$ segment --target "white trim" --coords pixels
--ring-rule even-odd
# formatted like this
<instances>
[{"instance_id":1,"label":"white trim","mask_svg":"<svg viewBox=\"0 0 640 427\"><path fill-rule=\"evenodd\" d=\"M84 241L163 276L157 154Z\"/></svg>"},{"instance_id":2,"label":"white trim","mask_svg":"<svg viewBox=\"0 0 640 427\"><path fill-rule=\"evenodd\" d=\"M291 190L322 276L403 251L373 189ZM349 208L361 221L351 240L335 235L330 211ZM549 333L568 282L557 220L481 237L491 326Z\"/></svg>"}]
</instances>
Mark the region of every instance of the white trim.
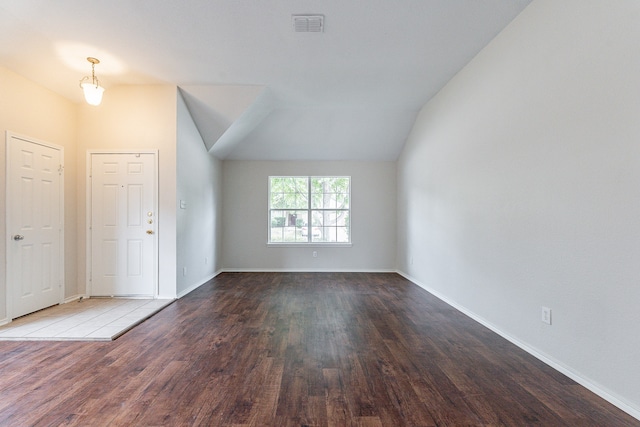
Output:
<instances>
[{"instance_id":1,"label":"white trim","mask_svg":"<svg viewBox=\"0 0 640 427\"><path fill-rule=\"evenodd\" d=\"M326 248L329 247L338 248L340 247L345 248L349 248L353 246L353 243L343 243L331 242L323 243L319 242L301 243L286 242L282 243L278 242L268 242L266 247L283 247L290 248L294 247L301 248L306 248L313 247L317 248L322 247Z\"/></svg>"},{"instance_id":2,"label":"white trim","mask_svg":"<svg viewBox=\"0 0 640 427\"><path fill-rule=\"evenodd\" d=\"M179 293L176 298L179 299L185 296L198 288L214 278L223 272L222 270L218 270L211 275L197 283Z\"/></svg>"},{"instance_id":3,"label":"white trim","mask_svg":"<svg viewBox=\"0 0 640 427\"><path fill-rule=\"evenodd\" d=\"M59 151L60 157L60 172L59 213L59 236L60 240L59 257L59 278L60 282L59 299L60 304L64 303L66 282L65 279L65 214L64 210L65 200L64 147L60 145L47 142L37 139L6 130L5 133L5 228L5 281L6 315L7 323L11 322L13 310L13 296L9 278L9 266L8 266L11 240L9 238L10 232L9 214L12 201L10 187L10 176L12 169L10 159L11 139L14 138L53 149Z\"/></svg>"},{"instance_id":4,"label":"white trim","mask_svg":"<svg viewBox=\"0 0 640 427\"><path fill-rule=\"evenodd\" d=\"M0 319L0 326L11 323L11 319L7 318L3 318L5 319Z\"/></svg>"},{"instance_id":5,"label":"white trim","mask_svg":"<svg viewBox=\"0 0 640 427\"><path fill-rule=\"evenodd\" d=\"M92 243L91 220L92 188L91 177L92 173L91 166L91 155L96 154L152 154L154 157L154 166L155 170L154 181L154 210L156 217L157 228L156 229L154 249L154 266L153 270L154 278L154 299L172 299L176 296L166 297L160 296L159 273L160 221L159 204L159 150L155 149L130 150L112 149L107 150L99 149L88 149L87 151L85 168L86 176L85 190L86 194L86 222L85 227L86 235L85 250L86 254L85 269L85 295L91 296L91 274L92 252L91 254Z\"/></svg>"},{"instance_id":6,"label":"white trim","mask_svg":"<svg viewBox=\"0 0 640 427\"><path fill-rule=\"evenodd\" d=\"M451 300L432 288L420 282L406 273L397 269L397 273L442 301L457 310L494 332L544 363L563 374L607 401L635 418L640 420L640 409L635 405L624 398L591 381L556 359L506 333L480 316L464 307Z\"/></svg>"},{"instance_id":7,"label":"white trim","mask_svg":"<svg viewBox=\"0 0 640 427\"><path fill-rule=\"evenodd\" d=\"M74 296L65 298L64 302L62 303L66 304L69 303L82 299L87 299L88 297L84 294L79 294Z\"/></svg>"},{"instance_id":8,"label":"white trim","mask_svg":"<svg viewBox=\"0 0 640 427\"><path fill-rule=\"evenodd\" d=\"M108 150L100 149L88 149L87 152L89 154L156 154L157 156L158 150L156 149L106 149Z\"/></svg>"},{"instance_id":9,"label":"white trim","mask_svg":"<svg viewBox=\"0 0 640 427\"><path fill-rule=\"evenodd\" d=\"M223 268L220 272L229 273L254 272L275 272L306 273L383 273L396 273L396 269L352 269L348 268L342 269L328 268L324 269L312 268Z\"/></svg>"}]
</instances>

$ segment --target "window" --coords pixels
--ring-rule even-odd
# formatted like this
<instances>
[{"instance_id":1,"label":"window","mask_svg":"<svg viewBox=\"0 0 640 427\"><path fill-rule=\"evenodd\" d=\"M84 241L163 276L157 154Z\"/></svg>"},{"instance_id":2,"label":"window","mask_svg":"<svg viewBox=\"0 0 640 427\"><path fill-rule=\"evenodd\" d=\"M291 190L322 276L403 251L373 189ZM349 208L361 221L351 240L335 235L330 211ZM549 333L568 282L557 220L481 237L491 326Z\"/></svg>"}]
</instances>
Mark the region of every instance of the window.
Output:
<instances>
[{"instance_id":1,"label":"window","mask_svg":"<svg viewBox=\"0 0 640 427\"><path fill-rule=\"evenodd\" d=\"M269 178L269 243L350 243L350 177L304 177L278 176Z\"/></svg>"}]
</instances>

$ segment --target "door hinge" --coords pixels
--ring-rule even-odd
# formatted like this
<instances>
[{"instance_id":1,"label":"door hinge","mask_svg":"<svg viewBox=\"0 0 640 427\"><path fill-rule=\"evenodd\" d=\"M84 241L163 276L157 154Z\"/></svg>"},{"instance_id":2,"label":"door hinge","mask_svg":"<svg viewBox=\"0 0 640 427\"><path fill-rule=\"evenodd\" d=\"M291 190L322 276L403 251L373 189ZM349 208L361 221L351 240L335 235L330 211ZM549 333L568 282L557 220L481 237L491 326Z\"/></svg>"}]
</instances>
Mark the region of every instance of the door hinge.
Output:
<instances>
[{"instance_id":1,"label":"door hinge","mask_svg":"<svg viewBox=\"0 0 640 427\"><path fill-rule=\"evenodd\" d=\"M59 175L63 175L62 174L64 170L64 166L61 164L60 164L58 169Z\"/></svg>"}]
</instances>

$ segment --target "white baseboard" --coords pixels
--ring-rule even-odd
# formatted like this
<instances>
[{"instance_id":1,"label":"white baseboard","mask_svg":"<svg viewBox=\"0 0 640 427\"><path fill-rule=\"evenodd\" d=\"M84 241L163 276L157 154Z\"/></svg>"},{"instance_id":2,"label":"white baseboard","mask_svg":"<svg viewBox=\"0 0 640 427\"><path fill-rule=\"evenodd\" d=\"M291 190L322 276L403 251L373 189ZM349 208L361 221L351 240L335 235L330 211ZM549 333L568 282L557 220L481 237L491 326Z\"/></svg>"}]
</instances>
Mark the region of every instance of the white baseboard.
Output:
<instances>
[{"instance_id":1,"label":"white baseboard","mask_svg":"<svg viewBox=\"0 0 640 427\"><path fill-rule=\"evenodd\" d=\"M225 268L220 271L223 272L228 273L249 272L280 272L303 273L311 273L315 272L320 273L329 273L333 272L340 273L396 273L396 269L339 269L329 268L325 269L311 268Z\"/></svg>"},{"instance_id":2,"label":"white baseboard","mask_svg":"<svg viewBox=\"0 0 640 427\"><path fill-rule=\"evenodd\" d=\"M198 288L206 283L210 280L214 278L218 275L224 271L222 270L218 270L211 275L201 281L182 291L177 295L177 299L179 299L183 297Z\"/></svg>"},{"instance_id":3,"label":"white baseboard","mask_svg":"<svg viewBox=\"0 0 640 427\"><path fill-rule=\"evenodd\" d=\"M0 326L3 325L7 324L11 322L11 319L5 318L4 319L0 319Z\"/></svg>"},{"instance_id":4,"label":"white baseboard","mask_svg":"<svg viewBox=\"0 0 640 427\"><path fill-rule=\"evenodd\" d=\"M577 373L570 368L559 361L539 350L519 340L504 332L480 316L451 300L430 287L403 272L398 270L396 272L405 278L447 304L494 332L554 369L558 371L633 417L640 420L640 408L623 398L597 384Z\"/></svg>"},{"instance_id":5,"label":"white baseboard","mask_svg":"<svg viewBox=\"0 0 640 427\"><path fill-rule=\"evenodd\" d=\"M68 303L73 302L82 298L84 299L88 297L84 294L79 294L81 295L77 295L65 298L63 303L65 304Z\"/></svg>"}]
</instances>

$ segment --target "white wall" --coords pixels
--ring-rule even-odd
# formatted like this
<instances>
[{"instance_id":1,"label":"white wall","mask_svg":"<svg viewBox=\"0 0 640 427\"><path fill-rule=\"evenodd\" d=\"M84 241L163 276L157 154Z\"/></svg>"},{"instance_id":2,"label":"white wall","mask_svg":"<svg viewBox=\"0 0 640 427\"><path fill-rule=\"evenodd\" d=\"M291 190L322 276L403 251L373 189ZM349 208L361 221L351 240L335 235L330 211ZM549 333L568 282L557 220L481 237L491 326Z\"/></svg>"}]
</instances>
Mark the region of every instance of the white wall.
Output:
<instances>
[{"instance_id":1,"label":"white wall","mask_svg":"<svg viewBox=\"0 0 640 427\"><path fill-rule=\"evenodd\" d=\"M398 163L398 268L416 281L538 354L638 417L640 408L640 183L640 2L629 0L606 2L594 0L536 0L422 110ZM553 308L551 327L540 321L541 306Z\"/></svg>"},{"instance_id":2,"label":"white wall","mask_svg":"<svg viewBox=\"0 0 640 427\"><path fill-rule=\"evenodd\" d=\"M176 187L177 87L168 85L148 85L146 86L121 86L109 88L105 92L102 104L96 108L83 103L79 108L78 137L78 169L83 175L78 181L78 269L83 289L86 283L86 220L86 156L88 150L120 150L153 149L159 150L159 211L158 216L159 250L159 297L176 297Z\"/></svg>"},{"instance_id":3,"label":"white wall","mask_svg":"<svg viewBox=\"0 0 640 427\"><path fill-rule=\"evenodd\" d=\"M214 276L221 267L221 242L222 162L209 154L181 95L177 95L177 200L176 212L177 226L177 292L179 296L195 288ZM185 203L185 209L180 206L181 201ZM182 273L186 267L186 274Z\"/></svg>"},{"instance_id":4,"label":"white wall","mask_svg":"<svg viewBox=\"0 0 640 427\"><path fill-rule=\"evenodd\" d=\"M6 316L6 262L5 243L9 232L5 231L6 197L5 187L6 145L6 130L15 133L62 146L64 147L65 163L65 186L64 190L65 200L65 236L65 296L69 297L78 294L76 276L77 254L75 243L76 239L76 166L75 162L76 150L76 105L56 94L43 88L0 66L0 212L2 216L0 231L0 271L0 323Z\"/></svg>"},{"instance_id":5,"label":"white wall","mask_svg":"<svg viewBox=\"0 0 640 427\"><path fill-rule=\"evenodd\" d=\"M298 162L239 161L226 160L223 164L223 265L226 270L253 270L366 271L386 271L395 270L396 236L395 224L396 218L396 173L395 162ZM281 247L267 246L268 222L268 177L274 175L340 175L351 176L351 217L352 247L331 247L315 245L311 247ZM315 258L311 255L314 250L319 255Z\"/></svg>"}]
</instances>

